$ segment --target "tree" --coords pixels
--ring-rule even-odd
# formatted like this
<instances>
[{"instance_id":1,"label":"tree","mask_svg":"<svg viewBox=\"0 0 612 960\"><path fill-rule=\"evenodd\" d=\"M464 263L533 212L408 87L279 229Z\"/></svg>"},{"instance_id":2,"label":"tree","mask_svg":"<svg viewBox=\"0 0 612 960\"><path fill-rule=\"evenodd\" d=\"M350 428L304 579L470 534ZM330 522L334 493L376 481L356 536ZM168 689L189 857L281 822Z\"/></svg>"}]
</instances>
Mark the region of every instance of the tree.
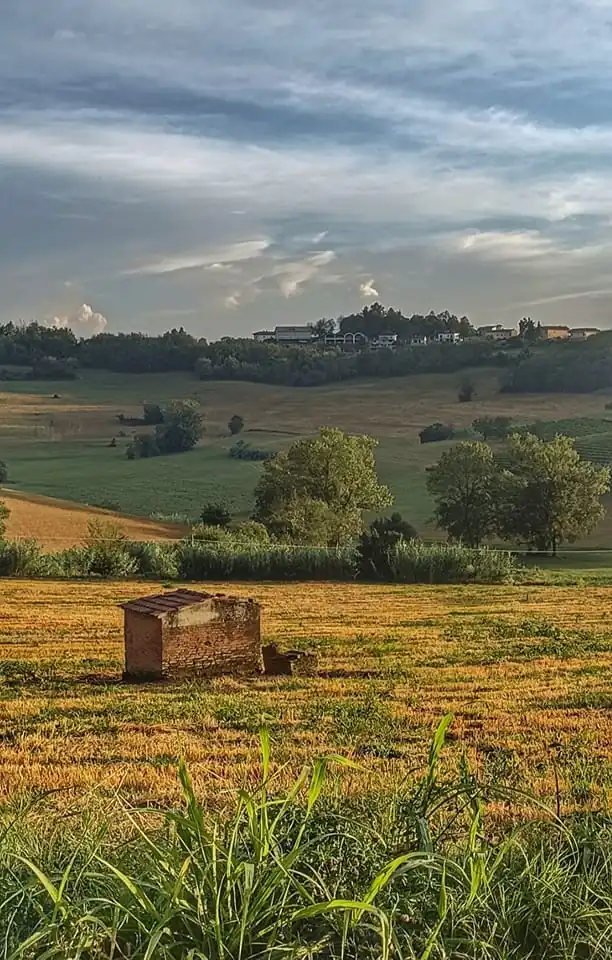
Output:
<instances>
[{"instance_id":1,"label":"tree","mask_svg":"<svg viewBox=\"0 0 612 960\"><path fill-rule=\"evenodd\" d=\"M156 427L156 438L160 452L165 454L185 452L191 450L196 444L204 432L198 404L194 401L182 401L176 400L168 404L164 411L164 422Z\"/></svg>"},{"instance_id":2,"label":"tree","mask_svg":"<svg viewBox=\"0 0 612 960\"><path fill-rule=\"evenodd\" d=\"M529 317L524 317L519 323L519 336L527 343L532 344L538 341L540 337L540 325L536 325L534 321Z\"/></svg>"},{"instance_id":3,"label":"tree","mask_svg":"<svg viewBox=\"0 0 612 960\"><path fill-rule=\"evenodd\" d=\"M161 452L156 435L154 434L136 434L127 448L126 453L127 458L131 460L138 459L148 459L160 456Z\"/></svg>"},{"instance_id":4,"label":"tree","mask_svg":"<svg viewBox=\"0 0 612 960\"><path fill-rule=\"evenodd\" d=\"M362 529L362 511L384 508L393 502L389 490L378 481L374 456L377 441L367 436L350 436L335 428L322 428L318 436L293 443L290 448L264 463L262 476L256 488L254 519L265 524L271 533L280 539L324 545L340 545L356 537Z\"/></svg>"},{"instance_id":5,"label":"tree","mask_svg":"<svg viewBox=\"0 0 612 960\"><path fill-rule=\"evenodd\" d=\"M466 403L472 401L476 393L476 388L474 383L470 380L465 380L459 388L458 399L460 403Z\"/></svg>"},{"instance_id":6,"label":"tree","mask_svg":"<svg viewBox=\"0 0 612 960\"><path fill-rule=\"evenodd\" d=\"M336 322L332 319L321 318L312 327L314 333L317 339L323 340L328 336L332 336L336 331Z\"/></svg>"},{"instance_id":7,"label":"tree","mask_svg":"<svg viewBox=\"0 0 612 960\"><path fill-rule=\"evenodd\" d=\"M231 513L225 504L216 502L208 502L203 508L200 517L201 523L207 526L213 526L226 528L231 524Z\"/></svg>"},{"instance_id":8,"label":"tree","mask_svg":"<svg viewBox=\"0 0 612 960\"><path fill-rule=\"evenodd\" d=\"M427 488L435 502L434 514L437 525L448 533L452 539L461 541L471 547L477 547L496 530L496 482L498 472L492 450L487 444L477 441L467 441L458 444L444 453L438 462L428 471Z\"/></svg>"},{"instance_id":9,"label":"tree","mask_svg":"<svg viewBox=\"0 0 612 960\"><path fill-rule=\"evenodd\" d=\"M362 532L359 541L359 554L361 571L362 575L369 576L383 577L388 566L389 555L398 542L418 539L418 533L412 525L403 519L399 513L394 513L389 517L376 519L372 521L367 531Z\"/></svg>"},{"instance_id":10,"label":"tree","mask_svg":"<svg viewBox=\"0 0 612 960\"><path fill-rule=\"evenodd\" d=\"M143 419L145 424L150 425L156 425L164 423L164 416L162 408L159 404L151 403L145 403L143 407Z\"/></svg>"},{"instance_id":11,"label":"tree","mask_svg":"<svg viewBox=\"0 0 612 960\"><path fill-rule=\"evenodd\" d=\"M436 422L429 425L419 432L420 444L435 442L439 442L453 439L455 431L451 425L444 424L440 422Z\"/></svg>"},{"instance_id":12,"label":"tree","mask_svg":"<svg viewBox=\"0 0 612 960\"><path fill-rule=\"evenodd\" d=\"M245 425L245 421L240 415L235 415L231 417L228 423L228 428L232 436L239 434L243 429Z\"/></svg>"},{"instance_id":13,"label":"tree","mask_svg":"<svg viewBox=\"0 0 612 960\"><path fill-rule=\"evenodd\" d=\"M472 426L475 432L479 433L485 441L492 439L505 439L510 434L512 427L512 418L505 416L485 416L474 420Z\"/></svg>"},{"instance_id":14,"label":"tree","mask_svg":"<svg viewBox=\"0 0 612 960\"><path fill-rule=\"evenodd\" d=\"M506 469L501 477L499 519L498 526L500 535L541 551L555 551L564 542L572 542L592 531L605 514L602 498L610 489L610 470L582 459L571 438L559 435L547 442L532 434L515 435L508 441Z\"/></svg>"}]
</instances>

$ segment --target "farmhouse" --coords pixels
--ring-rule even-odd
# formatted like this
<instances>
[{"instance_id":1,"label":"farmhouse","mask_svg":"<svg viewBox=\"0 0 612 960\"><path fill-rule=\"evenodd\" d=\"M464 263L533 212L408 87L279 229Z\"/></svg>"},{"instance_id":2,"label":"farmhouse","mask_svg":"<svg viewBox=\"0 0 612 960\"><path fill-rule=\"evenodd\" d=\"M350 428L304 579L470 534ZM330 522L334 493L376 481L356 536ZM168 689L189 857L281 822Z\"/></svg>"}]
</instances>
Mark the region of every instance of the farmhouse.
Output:
<instances>
[{"instance_id":1,"label":"farmhouse","mask_svg":"<svg viewBox=\"0 0 612 960\"><path fill-rule=\"evenodd\" d=\"M516 336L516 329L505 328L500 324L492 325L479 327L478 330L479 335L489 340L498 341L502 341L510 339Z\"/></svg>"},{"instance_id":2,"label":"farmhouse","mask_svg":"<svg viewBox=\"0 0 612 960\"><path fill-rule=\"evenodd\" d=\"M553 325L555 326L538 326L538 333L541 339L548 340L568 339L570 335L570 328L566 326Z\"/></svg>"},{"instance_id":3,"label":"farmhouse","mask_svg":"<svg viewBox=\"0 0 612 960\"><path fill-rule=\"evenodd\" d=\"M585 340L602 332L597 328L574 328L569 330L569 336L571 340Z\"/></svg>"},{"instance_id":4,"label":"farmhouse","mask_svg":"<svg viewBox=\"0 0 612 960\"><path fill-rule=\"evenodd\" d=\"M124 611L125 679L143 680L177 677L255 674L261 667L260 606L256 602L222 594L210 594L182 589L159 595L139 598L120 605Z\"/></svg>"},{"instance_id":5,"label":"farmhouse","mask_svg":"<svg viewBox=\"0 0 612 960\"><path fill-rule=\"evenodd\" d=\"M274 338L277 343L292 344L305 344L313 342L314 334L312 327L308 326L276 326L274 333Z\"/></svg>"}]
</instances>

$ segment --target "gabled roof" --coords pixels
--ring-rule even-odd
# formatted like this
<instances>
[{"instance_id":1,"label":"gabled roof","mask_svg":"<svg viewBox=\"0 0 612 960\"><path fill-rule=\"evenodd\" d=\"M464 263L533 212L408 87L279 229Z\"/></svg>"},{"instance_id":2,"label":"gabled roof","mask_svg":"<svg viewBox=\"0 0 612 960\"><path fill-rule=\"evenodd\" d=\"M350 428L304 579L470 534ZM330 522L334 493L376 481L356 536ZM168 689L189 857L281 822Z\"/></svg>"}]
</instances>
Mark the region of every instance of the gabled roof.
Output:
<instances>
[{"instance_id":1,"label":"gabled roof","mask_svg":"<svg viewBox=\"0 0 612 960\"><path fill-rule=\"evenodd\" d=\"M184 589L179 589L168 593L135 599L119 605L124 610L157 617L174 612L185 607L200 603L213 598L215 595Z\"/></svg>"}]
</instances>

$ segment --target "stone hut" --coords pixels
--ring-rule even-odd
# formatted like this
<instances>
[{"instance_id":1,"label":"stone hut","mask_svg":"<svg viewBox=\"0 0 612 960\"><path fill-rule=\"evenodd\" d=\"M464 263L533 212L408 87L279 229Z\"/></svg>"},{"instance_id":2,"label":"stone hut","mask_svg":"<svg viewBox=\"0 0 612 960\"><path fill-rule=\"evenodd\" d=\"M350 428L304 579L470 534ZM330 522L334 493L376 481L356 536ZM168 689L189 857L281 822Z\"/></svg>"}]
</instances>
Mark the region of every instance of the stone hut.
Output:
<instances>
[{"instance_id":1,"label":"stone hut","mask_svg":"<svg viewBox=\"0 0 612 960\"><path fill-rule=\"evenodd\" d=\"M181 589L159 595L136 599L120 605L124 611L125 679L147 680L201 676L208 677L223 675L253 674L261 670L260 605L254 601L221 594L210 594Z\"/></svg>"}]
</instances>

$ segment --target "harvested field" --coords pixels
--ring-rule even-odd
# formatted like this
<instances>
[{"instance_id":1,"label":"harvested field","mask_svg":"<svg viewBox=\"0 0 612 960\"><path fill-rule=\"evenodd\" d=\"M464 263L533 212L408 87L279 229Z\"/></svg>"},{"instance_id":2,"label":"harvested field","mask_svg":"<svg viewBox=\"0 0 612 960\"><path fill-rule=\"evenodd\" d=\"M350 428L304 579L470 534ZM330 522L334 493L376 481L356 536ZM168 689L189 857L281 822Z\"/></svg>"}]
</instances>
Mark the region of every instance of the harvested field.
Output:
<instances>
[{"instance_id":1,"label":"harvested field","mask_svg":"<svg viewBox=\"0 0 612 960\"><path fill-rule=\"evenodd\" d=\"M118 790L133 800L169 802L177 796L175 763L182 754L188 761L199 791L210 798L222 798L224 788L255 779L258 772L258 730L263 722L271 728L276 761L288 763L279 780L288 782L305 759L326 751L347 753L364 764L365 773L343 773L336 788L353 793L397 787L408 772L422 764L435 723L447 710L456 714L446 760L455 765L464 754L485 781L502 780L552 802L558 772L563 810L597 807L612 796L612 675L612 589L366 586L353 584L209 585L205 587L254 597L263 603L263 636L285 646L317 650L320 664L317 677L232 679L132 687L119 682L122 665L122 615L116 603L157 590L156 585L137 583L95 584L3 581L0 611L0 789L3 799L17 792L53 789L68 798L96 788L110 795ZM503 803L499 811L507 817L512 809Z\"/></svg>"},{"instance_id":2,"label":"harvested field","mask_svg":"<svg viewBox=\"0 0 612 960\"><path fill-rule=\"evenodd\" d=\"M93 519L115 522L129 538L135 540L159 540L176 539L184 534L184 528L176 525L156 522L137 517L131 517L88 506L41 496L20 493L3 489L0 496L10 511L6 534L11 539L35 538L46 551L56 551L80 544L86 536L89 522Z\"/></svg>"}]
</instances>

